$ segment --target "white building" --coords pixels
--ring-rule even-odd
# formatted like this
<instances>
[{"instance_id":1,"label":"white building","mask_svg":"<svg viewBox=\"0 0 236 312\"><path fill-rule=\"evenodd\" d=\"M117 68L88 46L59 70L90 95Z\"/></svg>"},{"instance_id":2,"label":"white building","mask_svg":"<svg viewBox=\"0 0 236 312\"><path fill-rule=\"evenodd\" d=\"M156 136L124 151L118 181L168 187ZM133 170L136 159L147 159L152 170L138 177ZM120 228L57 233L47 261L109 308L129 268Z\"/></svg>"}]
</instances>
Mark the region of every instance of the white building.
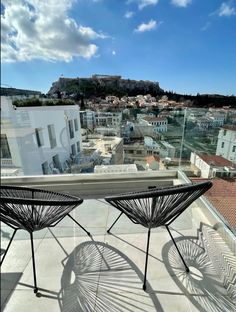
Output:
<instances>
[{"instance_id":1,"label":"white building","mask_svg":"<svg viewBox=\"0 0 236 312\"><path fill-rule=\"evenodd\" d=\"M155 131L155 127L150 124L146 123L139 123L127 122L125 126L122 126L122 135L126 138L130 139L131 138L137 139L138 138L143 138L146 136L148 136L158 138L160 135Z\"/></svg>"},{"instance_id":2,"label":"white building","mask_svg":"<svg viewBox=\"0 0 236 312\"><path fill-rule=\"evenodd\" d=\"M119 127L121 123L122 119L122 115L121 113L107 112L95 112L95 123L97 127L106 126Z\"/></svg>"},{"instance_id":3,"label":"white building","mask_svg":"<svg viewBox=\"0 0 236 312\"><path fill-rule=\"evenodd\" d=\"M206 116L207 112L205 109L194 108L190 108L192 109L188 110L188 114L187 118L189 121L196 122L201 118Z\"/></svg>"},{"instance_id":4,"label":"white building","mask_svg":"<svg viewBox=\"0 0 236 312\"><path fill-rule=\"evenodd\" d=\"M86 110L80 112L81 123L82 127L92 130L96 127L105 127L109 126L114 127L119 127L121 123L122 119L122 113L104 112L97 112L90 110Z\"/></svg>"},{"instance_id":5,"label":"white building","mask_svg":"<svg viewBox=\"0 0 236 312\"><path fill-rule=\"evenodd\" d=\"M161 133L166 132L167 130L167 125L168 123L167 118L161 117L151 117L147 116L140 120L140 123L144 123L151 124L153 126L154 126L156 132Z\"/></svg>"},{"instance_id":6,"label":"white building","mask_svg":"<svg viewBox=\"0 0 236 312\"><path fill-rule=\"evenodd\" d=\"M210 113L209 112L208 117L213 121L213 125L211 126L216 127L220 127L224 125L225 119L225 115L218 113L212 113L214 112Z\"/></svg>"},{"instance_id":7,"label":"white building","mask_svg":"<svg viewBox=\"0 0 236 312\"><path fill-rule=\"evenodd\" d=\"M148 154L153 154L149 152L151 151L150 150L154 152L155 151L161 157L167 157L174 158L175 156L175 147L165 141L161 141L159 140L158 142L151 137L145 136L144 139L144 145L148 147Z\"/></svg>"},{"instance_id":8,"label":"white building","mask_svg":"<svg viewBox=\"0 0 236 312\"><path fill-rule=\"evenodd\" d=\"M219 132L218 137L217 147L216 151L216 155L219 155L235 163L236 163L236 125L224 125Z\"/></svg>"},{"instance_id":9,"label":"white building","mask_svg":"<svg viewBox=\"0 0 236 312\"><path fill-rule=\"evenodd\" d=\"M86 128L92 130L94 129L95 125L95 112L91 110L86 110L84 111L80 111L80 117L81 123L81 127Z\"/></svg>"},{"instance_id":10,"label":"white building","mask_svg":"<svg viewBox=\"0 0 236 312\"><path fill-rule=\"evenodd\" d=\"M191 152L191 155L190 160L192 164L196 166L200 170L202 179L203 178L212 178L216 176L224 176L235 177L236 175L236 165L235 165L230 161L220 156L214 155L198 154Z\"/></svg>"},{"instance_id":11,"label":"white building","mask_svg":"<svg viewBox=\"0 0 236 312\"><path fill-rule=\"evenodd\" d=\"M79 107L74 105L60 106L18 107L20 108L13 107L12 100L8 97L1 97L1 108L2 112L1 121L1 163L2 175L5 175L4 171L19 169L21 174L26 175L37 175L55 173L61 173L68 169L68 164L81 150L81 131L79 115Z\"/></svg>"}]
</instances>

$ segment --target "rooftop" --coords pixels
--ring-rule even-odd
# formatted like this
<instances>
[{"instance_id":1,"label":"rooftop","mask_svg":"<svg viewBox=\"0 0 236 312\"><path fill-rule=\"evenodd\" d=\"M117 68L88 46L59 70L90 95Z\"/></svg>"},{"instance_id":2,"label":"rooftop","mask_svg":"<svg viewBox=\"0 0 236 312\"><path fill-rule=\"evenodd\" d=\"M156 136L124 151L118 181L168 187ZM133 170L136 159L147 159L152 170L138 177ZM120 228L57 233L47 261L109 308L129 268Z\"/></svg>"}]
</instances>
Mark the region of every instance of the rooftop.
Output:
<instances>
[{"instance_id":1,"label":"rooftop","mask_svg":"<svg viewBox=\"0 0 236 312\"><path fill-rule=\"evenodd\" d=\"M225 125L220 128L222 128L227 130L236 131L236 125Z\"/></svg>"},{"instance_id":2,"label":"rooftop","mask_svg":"<svg viewBox=\"0 0 236 312\"><path fill-rule=\"evenodd\" d=\"M149 116L151 117L147 116L143 118L145 120L150 122L155 121L165 121L168 120L164 117L153 117Z\"/></svg>"},{"instance_id":3,"label":"rooftop","mask_svg":"<svg viewBox=\"0 0 236 312\"><path fill-rule=\"evenodd\" d=\"M160 157L159 156L155 156L151 155L151 156L146 157L147 163L149 164L153 162L154 161L160 162Z\"/></svg>"},{"instance_id":4,"label":"rooftop","mask_svg":"<svg viewBox=\"0 0 236 312\"><path fill-rule=\"evenodd\" d=\"M206 196L223 217L227 220L232 227L236 230L236 215L235 211L236 203L236 184L235 180L225 180L217 178L216 177L213 181L213 187L209 190L206 192ZM203 181L206 179L196 178L190 180L197 181Z\"/></svg>"},{"instance_id":5,"label":"rooftop","mask_svg":"<svg viewBox=\"0 0 236 312\"><path fill-rule=\"evenodd\" d=\"M81 229L68 218L63 219L56 227L36 232L34 240L37 276L41 297L36 297L32 291L33 279L29 235L24 231L18 231L2 266L1 303L3 312L17 311L21 312L30 311L97 311L101 312L130 311L182 311L186 312L205 311L231 312L235 310L236 302L235 276L236 272L236 239L214 212L207 200L203 197L191 205L171 226L171 231L190 269L191 273L187 274L167 231L161 228L154 229L151 234L146 293L142 289L147 234L145 228L134 224L127 218L122 216L109 235L105 232L120 213L104 201L104 195L155 186L179 184L189 181L183 173L174 171L165 172L139 172L135 173L78 175L3 178L3 183L23 185L76 194L85 199L82 205L76 208L72 213L73 217L92 233L92 238L88 237ZM12 230L3 224L1 230L3 250L10 238Z\"/></svg>"},{"instance_id":6,"label":"rooftop","mask_svg":"<svg viewBox=\"0 0 236 312\"><path fill-rule=\"evenodd\" d=\"M198 155L202 158L203 162L204 160L207 164L220 167L229 167L236 168L236 163L235 165L232 161L228 160L221 156L217 155L210 155L204 154L200 154Z\"/></svg>"}]
</instances>

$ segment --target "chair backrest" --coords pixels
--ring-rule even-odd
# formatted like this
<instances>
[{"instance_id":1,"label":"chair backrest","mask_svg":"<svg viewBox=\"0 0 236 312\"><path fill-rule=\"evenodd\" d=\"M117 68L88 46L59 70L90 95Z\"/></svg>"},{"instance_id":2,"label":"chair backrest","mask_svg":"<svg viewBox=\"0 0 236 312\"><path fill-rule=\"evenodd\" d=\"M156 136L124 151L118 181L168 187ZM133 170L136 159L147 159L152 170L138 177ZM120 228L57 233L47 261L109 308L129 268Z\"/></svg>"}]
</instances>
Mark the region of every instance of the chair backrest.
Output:
<instances>
[{"instance_id":1,"label":"chair backrest","mask_svg":"<svg viewBox=\"0 0 236 312\"><path fill-rule=\"evenodd\" d=\"M16 228L20 228L32 231L36 229L41 229L48 226L63 217L77 206L84 201L78 197L60 193L18 186L2 185L0 189L1 200L0 205L0 220L10 226Z\"/></svg>"},{"instance_id":2,"label":"chair backrest","mask_svg":"<svg viewBox=\"0 0 236 312\"><path fill-rule=\"evenodd\" d=\"M185 210L192 203L209 189L213 186L211 181L204 182L193 184L187 184L169 187L158 188L149 190L109 196L104 199L115 207L122 211L132 220L134 220L146 227L156 227L169 224Z\"/></svg>"}]
</instances>

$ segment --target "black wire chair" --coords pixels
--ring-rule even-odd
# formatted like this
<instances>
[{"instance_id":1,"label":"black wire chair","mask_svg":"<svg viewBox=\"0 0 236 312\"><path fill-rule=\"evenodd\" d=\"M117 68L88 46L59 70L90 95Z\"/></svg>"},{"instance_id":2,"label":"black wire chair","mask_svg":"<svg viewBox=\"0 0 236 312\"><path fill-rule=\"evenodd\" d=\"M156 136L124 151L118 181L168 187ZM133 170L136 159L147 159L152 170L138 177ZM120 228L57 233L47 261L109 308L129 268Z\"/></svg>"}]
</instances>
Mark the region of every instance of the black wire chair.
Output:
<instances>
[{"instance_id":1,"label":"black wire chair","mask_svg":"<svg viewBox=\"0 0 236 312\"><path fill-rule=\"evenodd\" d=\"M0 220L7 225L14 229L13 234L8 244L0 264L1 266L17 231L17 230L22 229L28 231L30 235L32 255L33 272L34 280L34 293L37 294L38 290L36 276L35 258L34 254L33 233L34 231L38 231L48 227L54 227L66 216L68 216L90 236L90 233L73 218L70 214L72 210L83 202L83 199L74 196L48 191L16 186L1 186L0 191L1 196L0 211Z\"/></svg>"},{"instance_id":2,"label":"black wire chair","mask_svg":"<svg viewBox=\"0 0 236 312\"><path fill-rule=\"evenodd\" d=\"M146 281L148 258L149 245L151 229L156 227L165 226L179 254L186 269L186 273L190 271L182 256L178 248L170 231L169 226L191 203L213 186L211 181L202 182L202 183L181 185L175 186L151 189L147 191L142 191L110 196L105 197L105 200L121 212L117 218L107 231L108 234L112 228L121 216L124 213L133 223L142 225L148 229L148 233L146 253L145 267L143 289L146 290Z\"/></svg>"}]
</instances>

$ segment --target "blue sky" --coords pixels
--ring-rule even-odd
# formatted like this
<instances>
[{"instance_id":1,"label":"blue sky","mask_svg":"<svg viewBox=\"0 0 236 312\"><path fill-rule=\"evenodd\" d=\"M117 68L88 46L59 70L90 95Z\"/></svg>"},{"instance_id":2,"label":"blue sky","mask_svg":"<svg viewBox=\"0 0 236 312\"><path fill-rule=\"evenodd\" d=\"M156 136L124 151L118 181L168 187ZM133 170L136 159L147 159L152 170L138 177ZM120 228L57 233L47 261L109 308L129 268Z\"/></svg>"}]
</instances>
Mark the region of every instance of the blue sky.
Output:
<instances>
[{"instance_id":1,"label":"blue sky","mask_svg":"<svg viewBox=\"0 0 236 312\"><path fill-rule=\"evenodd\" d=\"M216 93L228 95L236 94L236 0L223 1L218 0L43 0L2 0L1 12L2 16L2 53L1 80L2 84L18 88L32 89L47 92L51 85L55 81L62 75L66 77L88 77L95 73L104 74L121 75L125 78L141 80L149 80L158 81L163 89L187 94L206 93Z\"/></svg>"}]
</instances>

